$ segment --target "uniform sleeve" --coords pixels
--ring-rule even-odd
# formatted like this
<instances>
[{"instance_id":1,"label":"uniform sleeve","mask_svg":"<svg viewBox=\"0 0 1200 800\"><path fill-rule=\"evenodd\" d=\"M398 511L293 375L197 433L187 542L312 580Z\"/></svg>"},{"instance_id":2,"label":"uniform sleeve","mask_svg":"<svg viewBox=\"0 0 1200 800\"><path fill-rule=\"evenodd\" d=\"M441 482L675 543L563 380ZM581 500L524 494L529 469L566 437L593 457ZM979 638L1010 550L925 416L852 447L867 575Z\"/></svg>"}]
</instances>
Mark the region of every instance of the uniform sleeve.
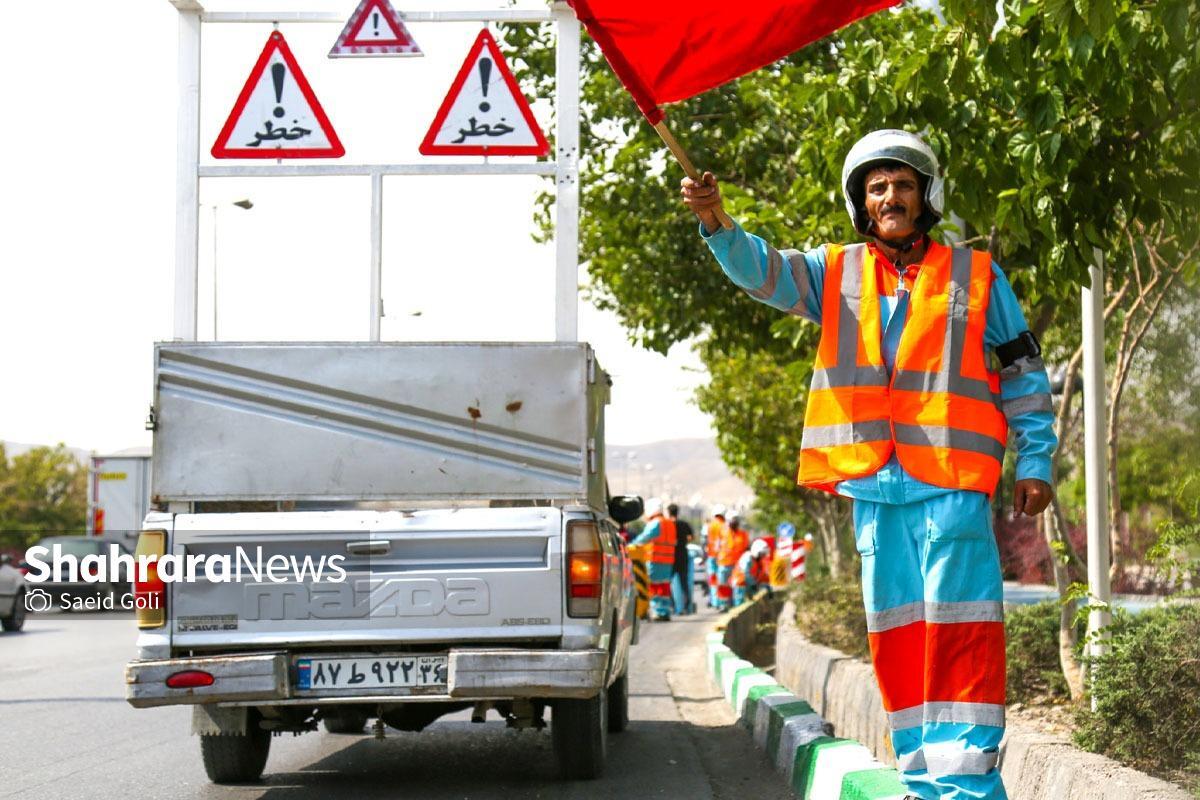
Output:
<instances>
[{"instance_id":1,"label":"uniform sleeve","mask_svg":"<svg viewBox=\"0 0 1200 800\"><path fill-rule=\"evenodd\" d=\"M1051 457L1058 443L1054 431L1054 416L1047 373L1041 357L1023 356L1000 371L1001 406L1014 437L1017 451L1016 480L1035 478L1050 484L1051 474ZM1029 328L1010 284L998 265L993 262L993 280L987 313L985 340L986 347L993 348L1015 339Z\"/></svg>"},{"instance_id":2,"label":"uniform sleeve","mask_svg":"<svg viewBox=\"0 0 1200 800\"><path fill-rule=\"evenodd\" d=\"M824 247L819 247L804 253L796 250L777 250L760 237L746 233L736 222L733 230L722 229L709 235L700 224L700 233L728 277L755 299L768 305L819 324L821 319L821 300L826 265Z\"/></svg>"},{"instance_id":3,"label":"uniform sleeve","mask_svg":"<svg viewBox=\"0 0 1200 800\"><path fill-rule=\"evenodd\" d=\"M643 531L631 543L637 545L652 541L658 538L660 531L660 521L656 518L647 524Z\"/></svg>"}]
</instances>

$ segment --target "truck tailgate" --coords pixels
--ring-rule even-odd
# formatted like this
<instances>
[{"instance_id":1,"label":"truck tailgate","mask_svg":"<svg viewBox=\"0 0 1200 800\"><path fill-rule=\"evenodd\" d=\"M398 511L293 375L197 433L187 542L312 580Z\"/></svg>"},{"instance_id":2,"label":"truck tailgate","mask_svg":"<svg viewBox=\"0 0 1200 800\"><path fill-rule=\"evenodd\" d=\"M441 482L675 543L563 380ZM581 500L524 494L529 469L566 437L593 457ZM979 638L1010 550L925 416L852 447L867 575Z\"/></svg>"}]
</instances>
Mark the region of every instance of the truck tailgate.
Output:
<instances>
[{"instance_id":1,"label":"truck tailgate","mask_svg":"<svg viewBox=\"0 0 1200 800\"><path fill-rule=\"evenodd\" d=\"M377 643L496 642L558 639L563 633L563 576L561 570L562 513L556 508L463 509L402 512L350 511L177 515L172 540L172 554L205 557L194 581L170 583L169 612L173 648L252 647L303 644L325 648ZM208 576L220 574L227 568L230 581L211 581Z\"/></svg>"}]
</instances>

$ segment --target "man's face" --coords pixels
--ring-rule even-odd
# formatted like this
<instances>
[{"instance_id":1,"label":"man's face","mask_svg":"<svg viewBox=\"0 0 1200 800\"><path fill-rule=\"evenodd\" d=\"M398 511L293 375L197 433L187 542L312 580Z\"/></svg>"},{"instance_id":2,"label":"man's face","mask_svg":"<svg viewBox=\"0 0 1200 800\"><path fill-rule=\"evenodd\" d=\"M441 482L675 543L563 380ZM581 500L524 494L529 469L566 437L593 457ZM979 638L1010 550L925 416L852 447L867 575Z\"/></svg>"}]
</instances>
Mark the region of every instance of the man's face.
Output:
<instances>
[{"instance_id":1,"label":"man's face","mask_svg":"<svg viewBox=\"0 0 1200 800\"><path fill-rule=\"evenodd\" d=\"M900 241L916 232L916 222L923 210L923 202L920 191L920 181L915 170L907 166L893 167L880 167L870 170L864 179L865 193L865 205L868 216L874 223L874 233L881 238Z\"/></svg>"}]
</instances>

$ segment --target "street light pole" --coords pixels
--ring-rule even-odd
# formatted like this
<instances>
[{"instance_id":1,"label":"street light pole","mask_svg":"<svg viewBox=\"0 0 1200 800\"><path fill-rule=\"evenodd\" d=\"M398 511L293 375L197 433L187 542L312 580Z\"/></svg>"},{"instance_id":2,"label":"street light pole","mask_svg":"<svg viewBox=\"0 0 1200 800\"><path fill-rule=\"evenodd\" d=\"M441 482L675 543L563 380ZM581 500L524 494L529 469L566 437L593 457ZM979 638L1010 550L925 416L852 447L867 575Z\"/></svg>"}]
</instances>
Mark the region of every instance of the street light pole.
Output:
<instances>
[{"instance_id":1,"label":"street light pole","mask_svg":"<svg viewBox=\"0 0 1200 800\"><path fill-rule=\"evenodd\" d=\"M218 341L218 252L217 248L218 218L219 204L212 204L212 285L213 307L213 341ZM235 206L247 210L253 208L253 202L249 199L242 199L231 203Z\"/></svg>"}]
</instances>

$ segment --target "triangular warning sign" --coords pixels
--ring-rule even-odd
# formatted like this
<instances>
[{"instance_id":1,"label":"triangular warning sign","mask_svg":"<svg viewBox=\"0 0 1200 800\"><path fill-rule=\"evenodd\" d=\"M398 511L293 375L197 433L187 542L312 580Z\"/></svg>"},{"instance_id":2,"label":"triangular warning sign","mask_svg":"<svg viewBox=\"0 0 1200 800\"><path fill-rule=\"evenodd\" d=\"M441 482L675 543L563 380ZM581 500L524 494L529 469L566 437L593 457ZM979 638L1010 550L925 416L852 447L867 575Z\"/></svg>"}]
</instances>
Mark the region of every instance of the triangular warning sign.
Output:
<instances>
[{"instance_id":1,"label":"triangular warning sign","mask_svg":"<svg viewBox=\"0 0 1200 800\"><path fill-rule=\"evenodd\" d=\"M486 28L480 32L455 79L419 149L424 155L547 155L549 146L494 39Z\"/></svg>"},{"instance_id":2,"label":"triangular warning sign","mask_svg":"<svg viewBox=\"0 0 1200 800\"><path fill-rule=\"evenodd\" d=\"M324 111L300 69L282 34L276 31L271 33L211 151L214 158L299 158L342 157L345 151Z\"/></svg>"},{"instance_id":3,"label":"triangular warning sign","mask_svg":"<svg viewBox=\"0 0 1200 800\"><path fill-rule=\"evenodd\" d=\"M422 56L422 52L399 15L388 0L362 0L348 21L330 52L328 57L399 56Z\"/></svg>"}]
</instances>

